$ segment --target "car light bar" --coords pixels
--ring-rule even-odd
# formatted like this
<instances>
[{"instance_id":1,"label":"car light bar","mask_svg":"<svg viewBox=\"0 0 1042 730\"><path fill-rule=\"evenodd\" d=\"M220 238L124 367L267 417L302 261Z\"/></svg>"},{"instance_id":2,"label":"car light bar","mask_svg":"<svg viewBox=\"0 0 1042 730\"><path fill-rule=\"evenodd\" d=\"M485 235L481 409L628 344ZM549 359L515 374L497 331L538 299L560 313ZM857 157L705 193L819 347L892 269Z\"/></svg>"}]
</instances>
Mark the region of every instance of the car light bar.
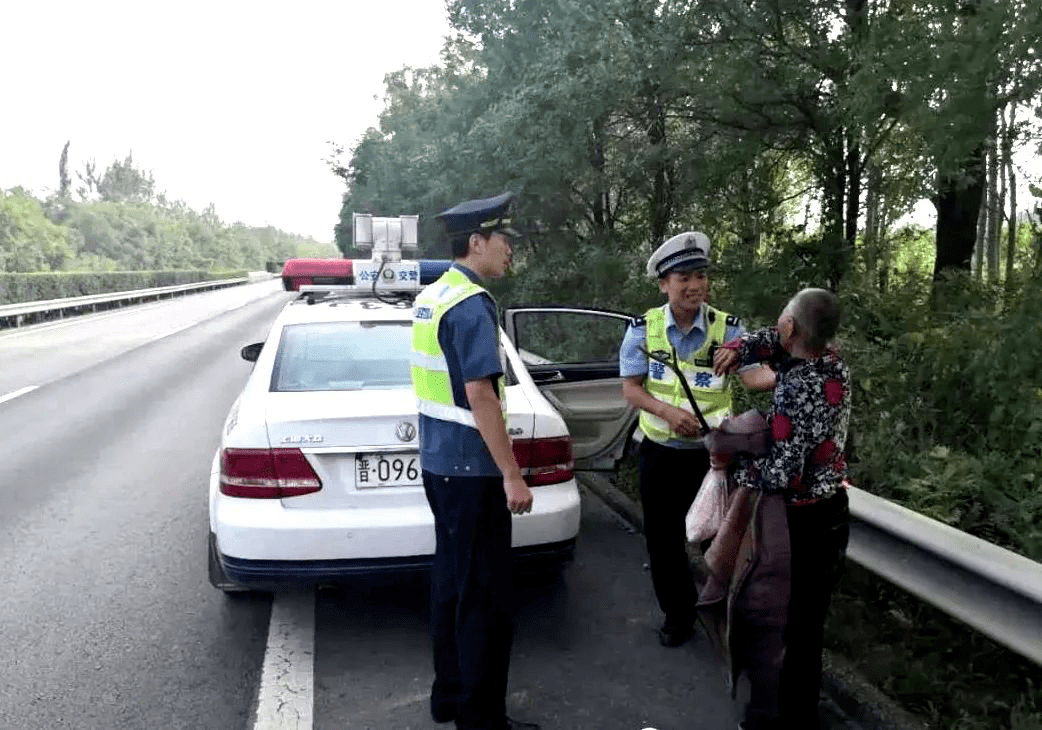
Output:
<instances>
[{"instance_id":1,"label":"car light bar","mask_svg":"<svg viewBox=\"0 0 1042 730\"><path fill-rule=\"evenodd\" d=\"M340 280L346 283L311 283L314 278L301 271L300 276L311 280L296 287L300 292L317 294L332 293L344 296L364 296L372 294L374 290L383 293L417 293L425 286L436 280L450 267L452 261L442 260L412 260L393 262L380 262L368 260L355 259L349 261L348 276Z\"/></svg>"},{"instance_id":2,"label":"car light bar","mask_svg":"<svg viewBox=\"0 0 1042 730\"><path fill-rule=\"evenodd\" d=\"M426 285L432 283L448 270L453 262L446 260L419 260L420 280L421 285Z\"/></svg>"}]
</instances>

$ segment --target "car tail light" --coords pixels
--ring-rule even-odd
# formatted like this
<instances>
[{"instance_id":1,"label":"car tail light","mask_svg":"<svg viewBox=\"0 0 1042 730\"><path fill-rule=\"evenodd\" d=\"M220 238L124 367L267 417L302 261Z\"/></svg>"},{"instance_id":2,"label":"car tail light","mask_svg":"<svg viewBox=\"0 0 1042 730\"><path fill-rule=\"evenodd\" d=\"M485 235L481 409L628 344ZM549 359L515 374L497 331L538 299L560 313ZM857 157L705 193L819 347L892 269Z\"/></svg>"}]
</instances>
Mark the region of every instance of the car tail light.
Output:
<instances>
[{"instance_id":1,"label":"car tail light","mask_svg":"<svg viewBox=\"0 0 1042 730\"><path fill-rule=\"evenodd\" d=\"M566 436L562 437L535 439L521 439L513 441L513 452L527 483L531 486L537 486L555 484L567 481L573 478L573 463L571 439Z\"/></svg>"},{"instance_id":2,"label":"car tail light","mask_svg":"<svg viewBox=\"0 0 1042 730\"><path fill-rule=\"evenodd\" d=\"M230 449L222 449L221 458L220 491L227 496L268 499L275 499L302 495L319 491L323 485L299 448L264 449Z\"/></svg>"}]
</instances>

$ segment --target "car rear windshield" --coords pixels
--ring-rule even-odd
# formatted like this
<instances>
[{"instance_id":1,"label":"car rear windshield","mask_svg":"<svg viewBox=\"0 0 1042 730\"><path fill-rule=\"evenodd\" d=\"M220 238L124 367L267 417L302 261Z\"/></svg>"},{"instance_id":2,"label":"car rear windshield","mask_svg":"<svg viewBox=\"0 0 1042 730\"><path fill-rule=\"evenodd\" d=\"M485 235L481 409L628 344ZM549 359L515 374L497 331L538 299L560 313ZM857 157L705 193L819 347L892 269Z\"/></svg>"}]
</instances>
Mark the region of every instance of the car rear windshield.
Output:
<instances>
[{"instance_id":1,"label":"car rear windshield","mask_svg":"<svg viewBox=\"0 0 1042 730\"><path fill-rule=\"evenodd\" d=\"M341 322L292 325L284 328L275 363L271 386L271 391L324 391L410 388L411 322L399 322Z\"/></svg>"}]
</instances>

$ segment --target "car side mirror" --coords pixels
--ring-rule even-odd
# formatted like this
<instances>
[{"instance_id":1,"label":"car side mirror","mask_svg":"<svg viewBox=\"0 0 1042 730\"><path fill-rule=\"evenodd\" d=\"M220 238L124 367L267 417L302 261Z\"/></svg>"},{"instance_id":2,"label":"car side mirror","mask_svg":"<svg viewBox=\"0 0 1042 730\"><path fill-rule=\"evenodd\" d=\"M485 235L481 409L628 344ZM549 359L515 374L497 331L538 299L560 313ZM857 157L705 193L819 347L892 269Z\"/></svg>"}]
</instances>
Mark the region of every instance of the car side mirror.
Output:
<instances>
[{"instance_id":1,"label":"car side mirror","mask_svg":"<svg viewBox=\"0 0 1042 730\"><path fill-rule=\"evenodd\" d=\"M261 351L264 343L260 341L259 343L255 343L245 346L240 350L240 354L243 359L250 362L256 362L259 357Z\"/></svg>"}]
</instances>

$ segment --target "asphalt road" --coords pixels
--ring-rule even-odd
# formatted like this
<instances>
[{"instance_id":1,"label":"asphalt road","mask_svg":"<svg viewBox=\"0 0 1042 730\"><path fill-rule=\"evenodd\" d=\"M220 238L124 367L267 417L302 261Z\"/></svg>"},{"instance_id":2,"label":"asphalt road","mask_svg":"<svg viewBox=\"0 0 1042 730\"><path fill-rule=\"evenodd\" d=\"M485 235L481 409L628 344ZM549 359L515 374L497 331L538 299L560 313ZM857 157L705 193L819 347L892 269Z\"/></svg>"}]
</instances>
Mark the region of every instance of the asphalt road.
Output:
<instances>
[{"instance_id":1,"label":"asphalt road","mask_svg":"<svg viewBox=\"0 0 1042 730\"><path fill-rule=\"evenodd\" d=\"M261 339L287 296L270 283L216 292L36 328L0 333L1 396L36 384L40 387L0 405L0 728L18 730L34 728L245 728L250 720L266 640L270 599L230 603L208 585L205 568L207 525L206 491L210 462L225 415L248 373L250 365L237 356L240 345ZM255 294L251 305L237 306L245 294Z\"/></svg>"},{"instance_id":2,"label":"asphalt road","mask_svg":"<svg viewBox=\"0 0 1042 730\"><path fill-rule=\"evenodd\" d=\"M228 598L210 587L206 578L207 476L221 425L250 368L237 354L241 345L260 340L288 296L267 282L0 334L0 690L0 730L36 728L246 730L259 728L257 705L273 603L271 595ZM640 534L585 490L577 558L556 581L522 580L517 587L518 613L508 703L515 715L541 722L546 730L712 730L736 727L738 709L725 690L722 671L707 644L696 641L677 649L660 648L653 633L658 621ZM418 730L435 727L426 711L432 664L426 626L427 583L416 577L354 582L308 596L307 620L288 624L288 632L313 632L313 721L296 727L327 729Z\"/></svg>"}]
</instances>

